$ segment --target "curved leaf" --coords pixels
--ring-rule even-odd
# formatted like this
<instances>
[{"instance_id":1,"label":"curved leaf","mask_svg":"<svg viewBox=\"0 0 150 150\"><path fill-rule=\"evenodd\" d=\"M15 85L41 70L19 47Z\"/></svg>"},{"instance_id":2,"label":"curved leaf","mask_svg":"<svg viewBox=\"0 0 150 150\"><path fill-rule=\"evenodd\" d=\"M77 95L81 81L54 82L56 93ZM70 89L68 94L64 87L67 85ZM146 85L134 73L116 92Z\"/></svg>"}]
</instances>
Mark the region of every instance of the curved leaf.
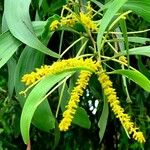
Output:
<instances>
[{"instance_id":1,"label":"curved leaf","mask_svg":"<svg viewBox=\"0 0 150 150\"><path fill-rule=\"evenodd\" d=\"M18 39L27 45L40 51L51 56L59 58L59 55L54 52L50 50L39 41L34 32L31 21L29 15L29 8L31 1L32 0L24 0L26 1L20 0L5 0L5 16L7 23L8 27L13 35Z\"/></svg>"},{"instance_id":2,"label":"curved leaf","mask_svg":"<svg viewBox=\"0 0 150 150\"><path fill-rule=\"evenodd\" d=\"M150 8L150 1L148 0L141 0L143 1L139 0L129 0L124 6L125 9L130 10L131 10L137 14L143 17L146 21L150 22L150 18L149 20L150 16L150 10L149 12Z\"/></svg>"},{"instance_id":3,"label":"curved leaf","mask_svg":"<svg viewBox=\"0 0 150 150\"><path fill-rule=\"evenodd\" d=\"M18 48L22 43L14 37L13 36L9 31L6 32L0 35L0 68L8 61L17 50ZM46 24L45 20L44 22L42 21L36 21L32 23L36 34L38 36L42 35L43 29Z\"/></svg>"},{"instance_id":4,"label":"curved leaf","mask_svg":"<svg viewBox=\"0 0 150 150\"><path fill-rule=\"evenodd\" d=\"M101 21L100 19L100 27L98 31L97 41L97 45L99 51L100 50L102 38L103 38L103 35L105 31L111 20L117 12L124 4L127 0L114 0L111 4L106 12L103 17Z\"/></svg>"},{"instance_id":5,"label":"curved leaf","mask_svg":"<svg viewBox=\"0 0 150 150\"><path fill-rule=\"evenodd\" d=\"M32 23L33 29L37 37L42 35L43 34L43 30L47 22L48 21L33 21Z\"/></svg>"},{"instance_id":6,"label":"curved leaf","mask_svg":"<svg viewBox=\"0 0 150 150\"><path fill-rule=\"evenodd\" d=\"M35 111L40 104L41 104L44 99L43 98L45 95L54 85L65 77L69 75L74 72L64 72L64 73L52 75L50 75L46 77L37 84L33 89L27 98L24 106L22 112L20 125L21 129L21 131L23 138L24 142L27 143L29 142L29 132L31 121ZM52 127L54 128L55 124L54 118L51 118Z\"/></svg>"},{"instance_id":7,"label":"curved leaf","mask_svg":"<svg viewBox=\"0 0 150 150\"><path fill-rule=\"evenodd\" d=\"M9 98L11 98L13 94L15 82L14 84L15 75L16 65L16 61L13 57L7 62L8 72L8 88Z\"/></svg>"},{"instance_id":8,"label":"curved leaf","mask_svg":"<svg viewBox=\"0 0 150 150\"><path fill-rule=\"evenodd\" d=\"M16 51L21 44L21 42L17 40L17 39L13 37L9 31L6 32L0 35L0 68L5 64Z\"/></svg>"},{"instance_id":9,"label":"curved leaf","mask_svg":"<svg viewBox=\"0 0 150 150\"><path fill-rule=\"evenodd\" d=\"M128 41L131 42L137 43L146 44L146 42L150 42L150 38L138 37L128 37Z\"/></svg>"},{"instance_id":10,"label":"curved leaf","mask_svg":"<svg viewBox=\"0 0 150 150\"><path fill-rule=\"evenodd\" d=\"M110 73L115 74L120 74L125 76L130 79L137 84L142 87L145 91L150 92L150 80L148 80L148 78L143 75L143 74L138 71L132 70L116 70Z\"/></svg>"},{"instance_id":11,"label":"curved leaf","mask_svg":"<svg viewBox=\"0 0 150 150\"><path fill-rule=\"evenodd\" d=\"M31 72L33 69L42 65L44 60L44 54L39 52L40 51L35 51L31 48L27 46L26 46L21 55L19 59L19 61L16 68L15 81L15 88L17 97L22 108L25 102L25 97L24 97L18 93L26 88L25 87L24 84L20 82L23 75L27 73L27 72ZM50 125L51 119L52 114L50 106L47 100L46 100L40 104L37 109L35 113L34 114L32 122L36 127L43 131L44 131L48 132L51 128L51 123ZM27 59L24 59L25 58Z\"/></svg>"},{"instance_id":12,"label":"curved leaf","mask_svg":"<svg viewBox=\"0 0 150 150\"><path fill-rule=\"evenodd\" d=\"M87 113L86 110L81 107L78 107L75 114L72 122L77 125L79 125L81 127L86 128L90 128L91 124L91 122L90 121Z\"/></svg>"},{"instance_id":13,"label":"curved leaf","mask_svg":"<svg viewBox=\"0 0 150 150\"><path fill-rule=\"evenodd\" d=\"M150 46L143 46L141 47L140 47L129 49L129 55L142 55L150 57ZM123 51L118 54L120 55L126 55L126 51Z\"/></svg>"},{"instance_id":14,"label":"curved leaf","mask_svg":"<svg viewBox=\"0 0 150 150\"><path fill-rule=\"evenodd\" d=\"M100 141L102 141L106 128L107 124L108 117L109 111L108 107L108 103L105 97L104 102L103 110L98 123L98 126L100 129L99 133Z\"/></svg>"},{"instance_id":15,"label":"curved leaf","mask_svg":"<svg viewBox=\"0 0 150 150\"><path fill-rule=\"evenodd\" d=\"M150 73L149 69L145 66L147 65L144 65L142 61L141 56L139 56L138 58L137 56L138 63L138 67L140 72L145 75L149 80L150 78Z\"/></svg>"}]
</instances>

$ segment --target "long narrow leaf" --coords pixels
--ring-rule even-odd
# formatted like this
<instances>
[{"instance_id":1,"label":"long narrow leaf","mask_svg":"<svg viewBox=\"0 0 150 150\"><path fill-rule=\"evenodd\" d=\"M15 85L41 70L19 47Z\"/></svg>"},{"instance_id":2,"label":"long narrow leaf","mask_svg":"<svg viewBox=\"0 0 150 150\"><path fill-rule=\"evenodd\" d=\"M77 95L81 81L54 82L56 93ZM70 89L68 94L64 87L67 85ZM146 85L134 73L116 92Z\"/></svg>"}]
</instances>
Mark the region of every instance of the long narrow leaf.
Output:
<instances>
[{"instance_id":1,"label":"long narrow leaf","mask_svg":"<svg viewBox=\"0 0 150 150\"><path fill-rule=\"evenodd\" d=\"M101 21L100 22L100 27L98 31L97 41L97 45L99 51L100 50L102 38L103 38L103 35L105 31L111 20L117 12L124 4L127 0L114 0L111 5L110 5L108 9L104 15Z\"/></svg>"},{"instance_id":2,"label":"long narrow leaf","mask_svg":"<svg viewBox=\"0 0 150 150\"><path fill-rule=\"evenodd\" d=\"M21 134L22 132L23 139L25 143L28 143L30 138L29 137L29 132L31 121L35 111L36 111L37 107L41 104L44 99L43 98L45 95L54 85L65 77L71 74L73 72L63 72L65 73L54 75L50 75L46 77L40 82L35 86L27 98L24 106L22 112L20 125L21 129ZM53 128L54 128L55 122L53 118L52 119L51 123L53 124Z\"/></svg>"},{"instance_id":3,"label":"long narrow leaf","mask_svg":"<svg viewBox=\"0 0 150 150\"><path fill-rule=\"evenodd\" d=\"M23 75L27 73L32 71L33 69L42 65L44 60L44 54L39 52L40 51L35 51L31 48L29 47L25 47L25 48L21 54L19 61L16 68L15 81L15 88L17 97L21 106L23 107L25 101L25 97L24 97L18 93L26 88L25 87L23 83L21 83L21 79ZM47 101L46 100L42 103L41 103L34 114L32 122L36 127L44 131L48 132L51 128L51 123L50 125L51 119L52 114L51 109ZM44 125L43 123L44 121ZM24 59L25 58L27 59Z\"/></svg>"},{"instance_id":4,"label":"long narrow leaf","mask_svg":"<svg viewBox=\"0 0 150 150\"><path fill-rule=\"evenodd\" d=\"M34 32L31 21L29 15L29 6L31 2L31 0L24 0L26 1L20 0L5 0L5 15L8 27L14 36L21 41L29 46L38 50L44 53L54 57L59 57L59 55L54 52L50 50L39 41Z\"/></svg>"},{"instance_id":5,"label":"long narrow leaf","mask_svg":"<svg viewBox=\"0 0 150 150\"><path fill-rule=\"evenodd\" d=\"M113 74L120 74L125 76L130 79L137 84L142 87L145 91L150 92L150 80L148 80L148 78L143 75L143 74L138 71L130 70L116 70L111 73Z\"/></svg>"},{"instance_id":6,"label":"long narrow leaf","mask_svg":"<svg viewBox=\"0 0 150 150\"><path fill-rule=\"evenodd\" d=\"M21 44L21 42L20 42L12 36L10 32L8 31L0 35L0 68L5 64L16 51Z\"/></svg>"},{"instance_id":7,"label":"long narrow leaf","mask_svg":"<svg viewBox=\"0 0 150 150\"><path fill-rule=\"evenodd\" d=\"M102 113L98 123L98 126L100 129L99 133L100 141L102 141L106 128L107 122L109 111L108 107L108 103L105 97L104 102L104 104Z\"/></svg>"},{"instance_id":8,"label":"long narrow leaf","mask_svg":"<svg viewBox=\"0 0 150 150\"><path fill-rule=\"evenodd\" d=\"M142 55L150 57L150 46L143 46L141 47L140 47L129 49L129 55ZM126 55L126 51L123 51L118 54L122 55Z\"/></svg>"},{"instance_id":9,"label":"long narrow leaf","mask_svg":"<svg viewBox=\"0 0 150 150\"><path fill-rule=\"evenodd\" d=\"M149 12L150 8L150 1L148 0L141 0L143 1L139 0L129 0L124 6L125 9L130 10L131 10L137 14L143 17L146 21L150 22L150 18L149 20L150 16L150 10Z\"/></svg>"},{"instance_id":10,"label":"long narrow leaf","mask_svg":"<svg viewBox=\"0 0 150 150\"><path fill-rule=\"evenodd\" d=\"M16 61L13 57L7 62L8 72L8 86L9 98L11 98L13 93L15 84L15 79L14 81L15 77L15 73L16 65Z\"/></svg>"}]
</instances>

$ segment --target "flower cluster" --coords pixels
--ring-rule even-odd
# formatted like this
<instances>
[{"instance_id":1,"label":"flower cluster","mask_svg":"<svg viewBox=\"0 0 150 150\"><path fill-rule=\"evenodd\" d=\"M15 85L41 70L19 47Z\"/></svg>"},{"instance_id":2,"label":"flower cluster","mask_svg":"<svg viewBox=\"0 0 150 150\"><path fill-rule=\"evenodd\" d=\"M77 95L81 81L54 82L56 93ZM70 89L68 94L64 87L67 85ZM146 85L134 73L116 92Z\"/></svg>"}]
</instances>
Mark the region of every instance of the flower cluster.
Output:
<instances>
[{"instance_id":1,"label":"flower cluster","mask_svg":"<svg viewBox=\"0 0 150 150\"><path fill-rule=\"evenodd\" d=\"M64 111L63 116L63 118L60 123L59 125L60 131L67 131L69 128L71 124L72 120L77 108L77 106L80 100L80 96L82 96L85 89L88 83L89 79L91 75L91 72L85 71L81 71L80 75L76 83L76 88L75 86L72 92L71 91L71 95L68 105L65 107L68 108Z\"/></svg>"},{"instance_id":2,"label":"flower cluster","mask_svg":"<svg viewBox=\"0 0 150 150\"><path fill-rule=\"evenodd\" d=\"M77 20L76 16L72 13L71 14L66 16L67 17L62 17L62 19L60 21L61 26L68 26L72 27L77 21Z\"/></svg>"},{"instance_id":3,"label":"flower cluster","mask_svg":"<svg viewBox=\"0 0 150 150\"><path fill-rule=\"evenodd\" d=\"M51 66L49 65L45 65L40 68L36 68L36 70L35 71L30 73L31 74L25 74L22 78L22 82L23 82L27 85L33 84L37 81L41 80L44 77L51 74L61 73L65 71L80 70L81 70L79 77L76 83L76 85L71 93L71 96L68 104L66 107L66 109L63 114L63 118L59 125L60 130L63 131L67 131L69 128L71 124L73 118L76 111L77 106L80 100L79 100L83 93L88 83L90 77L92 73L94 73L98 74L98 79L104 91L105 96L106 95L111 108L115 115L120 121L125 130L136 140L141 143L145 143L145 139L142 132L136 126L131 120L130 116L124 112L124 110L121 106L115 90L109 77L102 68L98 61L94 61L90 58L85 59L81 58L81 59L74 58L70 58L70 59L58 61L59 62L54 62ZM124 57L122 57L120 61L124 61Z\"/></svg>"},{"instance_id":4,"label":"flower cluster","mask_svg":"<svg viewBox=\"0 0 150 150\"><path fill-rule=\"evenodd\" d=\"M91 15L88 15L81 12L80 15L80 20L81 22L85 27L86 28L89 30L93 31L97 31L98 27L97 29L97 23L96 25L92 19Z\"/></svg>"},{"instance_id":5,"label":"flower cluster","mask_svg":"<svg viewBox=\"0 0 150 150\"><path fill-rule=\"evenodd\" d=\"M61 72L71 70L76 68L79 69L90 70L88 71L94 72L98 70L99 64L91 59L90 58L88 59L84 59L86 60L82 59L72 58L70 59L64 60L56 62L54 62L51 66L49 65L45 65L40 68L35 68L37 69L33 72L29 74L26 74L23 76L21 81L25 83L27 85L29 85L34 83L38 80L42 80L40 79L47 75L52 74L60 73Z\"/></svg>"},{"instance_id":6,"label":"flower cluster","mask_svg":"<svg viewBox=\"0 0 150 150\"><path fill-rule=\"evenodd\" d=\"M77 21L77 19L75 15L71 13L72 14L67 15L66 17L62 17L60 20L56 20L52 21L52 23L50 25L50 30L54 31L55 30L56 30L60 27L66 26L73 27L74 25Z\"/></svg>"},{"instance_id":7,"label":"flower cluster","mask_svg":"<svg viewBox=\"0 0 150 150\"><path fill-rule=\"evenodd\" d=\"M50 30L56 30L59 26L60 24L58 20L54 20L51 24L50 26Z\"/></svg>"},{"instance_id":8,"label":"flower cluster","mask_svg":"<svg viewBox=\"0 0 150 150\"><path fill-rule=\"evenodd\" d=\"M139 131L139 127L138 129L135 124L131 121L131 117L128 114L124 113L124 109L120 106L120 101L119 101L114 88L112 86L112 82L110 80L108 75L102 70L99 74L99 78L98 79L100 82L104 91L104 93L107 97L108 101L109 102L112 109L112 110L116 116L120 121L126 131L136 140L141 143L144 143L145 141L145 139L142 132Z\"/></svg>"},{"instance_id":9,"label":"flower cluster","mask_svg":"<svg viewBox=\"0 0 150 150\"><path fill-rule=\"evenodd\" d=\"M87 11L85 13L81 12L80 11L79 15L74 13L74 12L71 11L71 13L65 17L63 17L58 21L59 20L55 20L51 23L50 28L50 30L55 30L59 28L57 27L70 26L68 27L73 27L75 23L79 22L79 23L83 24L83 26L87 29L91 31L97 31L97 25L92 19L92 8L90 4L89 2L86 8ZM66 6L64 6L65 9L69 11L70 9Z\"/></svg>"},{"instance_id":10,"label":"flower cluster","mask_svg":"<svg viewBox=\"0 0 150 150\"><path fill-rule=\"evenodd\" d=\"M127 58L124 56L120 56L119 59L120 63L123 64L127 64Z\"/></svg>"}]
</instances>

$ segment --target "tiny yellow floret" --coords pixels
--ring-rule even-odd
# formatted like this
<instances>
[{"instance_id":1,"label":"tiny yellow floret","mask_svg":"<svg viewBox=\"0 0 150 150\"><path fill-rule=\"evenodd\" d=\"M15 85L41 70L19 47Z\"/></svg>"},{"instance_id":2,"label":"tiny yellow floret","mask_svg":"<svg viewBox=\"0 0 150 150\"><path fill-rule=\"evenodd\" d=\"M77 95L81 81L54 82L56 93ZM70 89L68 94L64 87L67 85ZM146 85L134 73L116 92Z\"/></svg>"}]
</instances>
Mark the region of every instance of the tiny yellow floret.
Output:
<instances>
[{"instance_id":1,"label":"tiny yellow floret","mask_svg":"<svg viewBox=\"0 0 150 150\"><path fill-rule=\"evenodd\" d=\"M54 30L58 29L58 28L60 24L61 23L57 20L55 20L51 23L50 28L50 30Z\"/></svg>"},{"instance_id":2,"label":"tiny yellow floret","mask_svg":"<svg viewBox=\"0 0 150 150\"><path fill-rule=\"evenodd\" d=\"M69 15L65 16L67 17L62 17L62 19L60 21L61 26L70 26L71 27L76 23L77 19L76 19L75 15L71 14Z\"/></svg>"},{"instance_id":3,"label":"tiny yellow floret","mask_svg":"<svg viewBox=\"0 0 150 150\"><path fill-rule=\"evenodd\" d=\"M127 58L124 56L120 56L119 59L120 63L123 64L127 64Z\"/></svg>"},{"instance_id":4,"label":"tiny yellow floret","mask_svg":"<svg viewBox=\"0 0 150 150\"><path fill-rule=\"evenodd\" d=\"M71 123L75 113L78 106L79 100L80 102L80 97L82 96L85 89L88 83L90 77L92 73L87 71L81 71L81 72L78 79L76 83L76 88L75 86L72 92L71 91L71 95L68 105L67 104L66 109L63 114L63 118L60 123L59 125L60 131L67 131L71 125Z\"/></svg>"},{"instance_id":5,"label":"tiny yellow floret","mask_svg":"<svg viewBox=\"0 0 150 150\"><path fill-rule=\"evenodd\" d=\"M98 27L97 29L97 26L92 19L91 16L88 15L81 12L80 15L80 20L83 25L89 30L93 31L97 31Z\"/></svg>"}]
</instances>

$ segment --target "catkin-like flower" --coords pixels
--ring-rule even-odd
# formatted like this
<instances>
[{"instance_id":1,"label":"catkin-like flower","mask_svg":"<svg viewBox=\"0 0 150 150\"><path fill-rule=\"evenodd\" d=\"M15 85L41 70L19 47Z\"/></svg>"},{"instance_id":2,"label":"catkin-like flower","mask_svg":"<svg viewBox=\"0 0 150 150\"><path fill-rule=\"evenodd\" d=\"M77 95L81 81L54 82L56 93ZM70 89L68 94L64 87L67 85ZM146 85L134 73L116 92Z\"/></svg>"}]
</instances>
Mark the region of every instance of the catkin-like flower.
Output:
<instances>
[{"instance_id":1,"label":"catkin-like flower","mask_svg":"<svg viewBox=\"0 0 150 150\"><path fill-rule=\"evenodd\" d=\"M81 72L78 79L76 83L76 85L71 93L71 95L68 105L67 104L66 109L63 114L63 118L60 123L59 125L60 131L66 131L68 130L70 126L75 113L79 102L80 100L80 96L82 96L85 89L88 83L90 77L92 73L88 71L81 71Z\"/></svg>"},{"instance_id":2,"label":"catkin-like flower","mask_svg":"<svg viewBox=\"0 0 150 150\"><path fill-rule=\"evenodd\" d=\"M50 66L46 65L42 66L40 67L42 68L37 68L36 67L35 72L31 72L30 74L26 74L22 77L21 82L23 82L27 85L33 84L34 83L39 80L46 75L49 74L49 70Z\"/></svg>"},{"instance_id":3,"label":"catkin-like flower","mask_svg":"<svg viewBox=\"0 0 150 150\"><path fill-rule=\"evenodd\" d=\"M75 68L80 69L80 67L82 71L82 69L87 70L88 70L92 72L96 72L98 70L99 64L91 59L84 59L86 60L82 59L72 58L70 59L64 60L56 62L54 62L51 66L49 65L45 65L40 68L37 68L36 71L33 72L29 74L26 74L23 76L21 81L25 83L27 85L33 84L34 83L42 78L47 75L59 73L64 71L68 71L70 70L70 71Z\"/></svg>"},{"instance_id":4,"label":"catkin-like flower","mask_svg":"<svg viewBox=\"0 0 150 150\"><path fill-rule=\"evenodd\" d=\"M108 75L102 70L101 71L99 74L99 78L98 79L100 82L104 91L104 93L107 97L108 101L110 104L111 108L115 115L120 121L126 131L131 135L132 135L133 139L137 140L138 142L143 143L145 142L145 139L142 132L139 131L139 127L138 129L135 124L131 121L131 117L128 114L124 113L124 109L121 106L117 96L115 90L112 86L112 82L110 80Z\"/></svg>"}]
</instances>

